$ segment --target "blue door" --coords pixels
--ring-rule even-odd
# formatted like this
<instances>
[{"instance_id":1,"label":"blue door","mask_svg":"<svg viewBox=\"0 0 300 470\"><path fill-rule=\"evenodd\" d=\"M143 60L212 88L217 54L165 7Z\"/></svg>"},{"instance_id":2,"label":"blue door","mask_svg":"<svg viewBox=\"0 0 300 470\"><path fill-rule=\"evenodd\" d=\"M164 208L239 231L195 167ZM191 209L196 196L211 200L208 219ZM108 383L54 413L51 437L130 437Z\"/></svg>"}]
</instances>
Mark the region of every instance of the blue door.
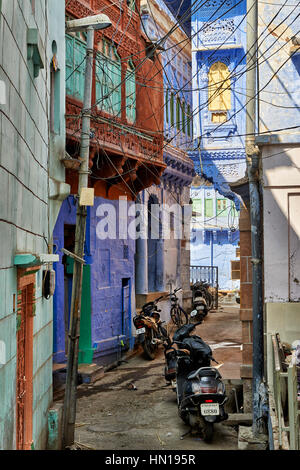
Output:
<instances>
[{"instance_id":1,"label":"blue door","mask_svg":"<svg viewBox=\"0 0 300 470\"><path fill-rule=\"evenodd\" d=\"M131 300L130 283L131 285L130 279L124 279L122 287L122 333L125 337L124 340L124 344L129 346L130 349L132 347L131 342Z\"/></svg>"}]
</instances>

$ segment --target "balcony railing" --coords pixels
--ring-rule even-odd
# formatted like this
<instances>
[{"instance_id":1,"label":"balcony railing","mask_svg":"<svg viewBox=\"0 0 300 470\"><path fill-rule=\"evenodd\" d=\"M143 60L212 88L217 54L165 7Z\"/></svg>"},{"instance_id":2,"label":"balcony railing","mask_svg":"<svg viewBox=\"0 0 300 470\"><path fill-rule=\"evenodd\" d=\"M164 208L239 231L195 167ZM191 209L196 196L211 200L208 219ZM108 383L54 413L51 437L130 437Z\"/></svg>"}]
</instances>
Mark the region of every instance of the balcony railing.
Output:
<instances>
[{"instance_id":1,"label":"balcony railing","mask_svg":"<svg viewBox=\"0 0 300 470\"><path fill-rule=\"evenodd\" d=\"M300 446L299 437L299 417L300 413L298 408L297 391L297 366L291 362L289 366L285 361L284 355L280 340L279 334L271 335L271 340L268 344L268 355L271 360L271 377L269 377L269 400L271 420L271 431L273 444L275 450L287 449L292 450L299 450Z\"/></svg>"}]
</instances>

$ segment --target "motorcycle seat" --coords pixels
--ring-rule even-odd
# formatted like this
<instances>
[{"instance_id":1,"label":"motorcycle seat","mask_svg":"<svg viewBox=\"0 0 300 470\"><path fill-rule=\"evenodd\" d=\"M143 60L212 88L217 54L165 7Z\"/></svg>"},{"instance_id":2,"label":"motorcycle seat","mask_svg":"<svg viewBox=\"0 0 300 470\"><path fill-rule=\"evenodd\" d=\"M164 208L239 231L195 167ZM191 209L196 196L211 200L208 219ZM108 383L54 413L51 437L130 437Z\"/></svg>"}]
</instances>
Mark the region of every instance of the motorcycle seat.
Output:
<instances>
[{"instance_id":1,"label":"motorcycle seat","mask_svg":"<svg viewBox=\"0 0 300 470\"><path fill-rule=\"evenodd\" d=\"M221 376L218 370L214 368L208 367L210 368L204 367L202 367L195 371L191 372L188 377L188 380L192 380L197 378L200 377L205 377L209 376L217 378L221 378Z\"/></svg>"}]
</instances>

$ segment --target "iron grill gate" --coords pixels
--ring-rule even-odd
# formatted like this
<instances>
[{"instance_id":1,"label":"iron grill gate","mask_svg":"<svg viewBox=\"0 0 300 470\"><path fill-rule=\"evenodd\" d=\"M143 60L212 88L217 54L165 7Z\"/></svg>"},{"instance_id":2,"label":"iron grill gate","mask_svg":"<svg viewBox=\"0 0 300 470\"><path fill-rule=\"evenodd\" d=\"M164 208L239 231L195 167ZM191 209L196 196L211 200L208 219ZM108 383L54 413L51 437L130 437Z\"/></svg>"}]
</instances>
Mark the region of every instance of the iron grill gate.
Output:
<instances>
[{"instance_id":1,"label":"iron grill gate","mask_svg":"<svg viewBox=\"0 0 300 470\"><path fill-rule=\"evenodd\" d=\"M190 281L192 286L196 282L200 281L205 282L209 284L211 288L211 292L213 296L213 308L216 309L218 308L218 266L198 266L192 265L194 266L190 266Z\"/></svg>"}]
</instances>

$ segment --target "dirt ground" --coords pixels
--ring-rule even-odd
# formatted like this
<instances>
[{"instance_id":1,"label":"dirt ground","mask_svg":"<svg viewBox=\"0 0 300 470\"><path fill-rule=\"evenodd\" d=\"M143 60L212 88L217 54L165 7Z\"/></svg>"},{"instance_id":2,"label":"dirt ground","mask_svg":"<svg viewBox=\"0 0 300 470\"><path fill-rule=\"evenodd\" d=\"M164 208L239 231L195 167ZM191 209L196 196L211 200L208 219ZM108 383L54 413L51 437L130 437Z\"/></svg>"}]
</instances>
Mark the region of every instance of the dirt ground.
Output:
<instances>
[{"instance_id":1,"label":"dirt ground","mask_svg":"<svg viewBox=\"0 0 300 470\"><path fill-rule=\"evenodd\" d=\"M181 437L190 430L180 419L177 412L176 395L166 384L163 376L164 362L163 350L160 350L155 361L145 359L141 350L114 370L105 373L104 378L92 385L81 385L78 390L76 436L75 440L99 450L237 450L237 429L221 423L215 425L215 433L212 443L206 444L198 435ZM239 378L239 369L241 361L241 325L239 319L239 310L237 304L229 307L223 306L216 312L210 312L204 323L197 328L197 332L213 349L216 360L225 364L219 368L223 378Z\"/></svg>"}]
</instances>

